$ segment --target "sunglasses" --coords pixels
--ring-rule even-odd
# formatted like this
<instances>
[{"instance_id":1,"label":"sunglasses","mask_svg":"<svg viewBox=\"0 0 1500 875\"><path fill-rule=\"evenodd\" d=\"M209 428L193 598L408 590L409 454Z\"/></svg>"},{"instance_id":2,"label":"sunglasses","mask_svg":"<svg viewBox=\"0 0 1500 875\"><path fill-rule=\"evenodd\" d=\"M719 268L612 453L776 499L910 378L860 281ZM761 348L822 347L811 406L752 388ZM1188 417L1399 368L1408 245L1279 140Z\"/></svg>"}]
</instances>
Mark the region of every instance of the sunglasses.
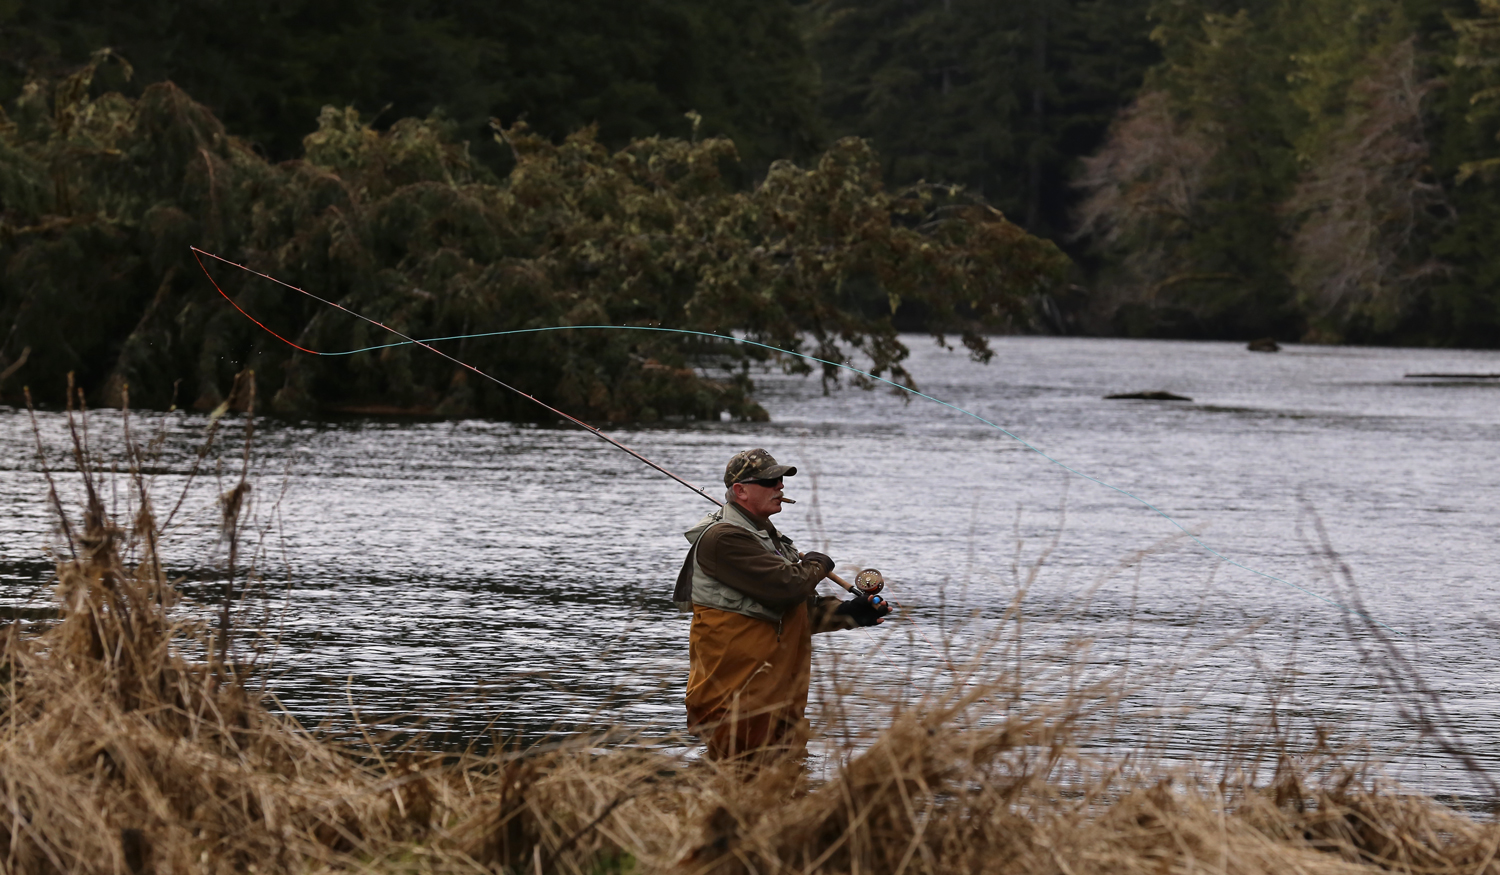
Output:
<instances>
[{"instance_id":1,"label":"sunglasses","mask_svg":"<svg viewBox=\"0 0 1500 875\"><path fill-rule=\"evenodd\" d=\"M781 487L783 483L783 477L779 477L772 479L766 479L742 481L742 483L755 485L765 488L772 489Z\"/></svg>"}]
</instances>

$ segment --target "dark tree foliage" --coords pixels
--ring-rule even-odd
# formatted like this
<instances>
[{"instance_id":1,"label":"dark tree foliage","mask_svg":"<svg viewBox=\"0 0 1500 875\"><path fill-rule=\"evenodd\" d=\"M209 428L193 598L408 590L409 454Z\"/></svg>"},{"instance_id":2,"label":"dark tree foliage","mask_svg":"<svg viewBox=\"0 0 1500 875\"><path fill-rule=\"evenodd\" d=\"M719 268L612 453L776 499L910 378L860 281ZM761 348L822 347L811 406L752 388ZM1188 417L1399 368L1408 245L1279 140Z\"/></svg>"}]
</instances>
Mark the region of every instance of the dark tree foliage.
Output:
<instances>
[{"instance_id":1,"label":"dark tree foliage","mask_svg":"<svg viewBox=\"0 0 1500 875\"><path fill-rule=\"evenodd\" d=\"M111 403L170 404L175 386L181 402L215 407L242 368L254 369L258 395L287 413L343 406L535 418L539 409L420 347L400 346L349 356L308 356L282 344L233 309L200 272L187 247L194 243L419 338L576 325L664 326L743 335L838 362L861 352L876 373L909 382L890 314L904 299L923 306L937 325L963 325L962 339L977 359L989 356L980 329L1014 325L1027 299L1054 289L1068 264L1053 244L1028 235L989 208L937 195L929 188L887 191L876 156L862 140L843 139L806 167L778 161L754 188L737 187L726 174L739 160L729 139L642 138L612 151L587 130L556 144L519 124L502 133L515 167L497 183L437 121L408 118L377 132L354 110L324 109L301 159L272 165L227 132L213 115L172 84L152 84L137 101L112 92L91 99L89 81L107 55L58 85L31 83L0 128L1 372L30 355L5 389L14 392L22 380L54 399L68 370ZM749 360L767 357L740 345L651 332L573 330L443 343L445 351L577 415L604 420L765 415L750 398ZM393 338L365 322L252 275L209 262L214 277L236 304L277 333L311 350L339 352L389 343Z\"/></svg>"},{"instance_id":2,"label":"dark tree foliage","mask_svg":"<svg viewBox=\"0 0 1500 875\"><path fill-rule=\"evenodd\" d=\"M1181 0L1154 5L1155 36L1164 58L1150 73L1145 91L1131 112L1123 115L1104 149L1088 163L1082 182L1091 195L1081 209L1082 231L1095 237L1119 267L1101 278L1110 292L1107 331L1132 336L1217 337L1282 333L1297 319L1282 249L1280 207L1296 175L1295 151L1284 118L1295 109L1284 93L1291 59L1275 44L1265 20L1275 18L1274 0L1253 4L1223 3L1212 0Z\"/></svg>"},{"instance_id":3,"label":"dark tree foliage","mask_svg":"<svg viewBox=\"0 0 1500 875\"><path fill-rule=\"evenodd\" d=\"M1147 0L1024 0L1008 4L969 0L816 0L808 5L813 50L822 70L826 121L831 131L868 137L885 158L888 178L899 185L921 180L958 183L979 194L1034 233L1061 237L1070 225L1069 210L1075 198L1069 183L1078 157L1095 149L1114 114L1128 103L1156 54L1148 37Z\"/></svg>"},{"instance_id":4,"label":"dark tree foliage","mask_svg":"<svg viewBox=\"0 0 1500 875\"><path fill-rule=\"evenodd\" d=\"M367 164L338 165L374 187L351 189L360 218L396 188L421 181L510 191L516 151L490 135L490 120L526 125L515 145L526 160L581 130L604 156L682 140L702 150L719 136L735 143L734 156L718 158L718 202L757 197L779 158L814 167L827 143L851 134L872 143L883 183L925 202L881 189L897 227L918 228L911 208L949 216L986 202L1032 233L1064 241L1078 262L1065 293L1040 299L1047 329L1126 335L1380 343L1500 345L1500 73L1500 0L759 0L606 2L602 0L350 0L342 5L290 0L238 5L216 0L0 0L0 100L15 108L0 192L14 227L30 227L43 216L65 216L78 233L17 254L5 271L34 283L48 260L102 252L84 273L57 278L60 314L79 300L68 287L120 289L87 313L136 313L135 297L156 295L154 268L134 268L148 227L170 234L172 213L136 214L97 200L88 185L59 182L95 148L70 141L69 125L117 99L149 106L145 84L170 79L241 137L252 158L331 167L302 148L325 106L354 107L360 129L391 144L421 136L464 155L442 175L379 180ZM867 266L840 277L832 298L861 319L886 319L894 299ZM912 329L970 315L902 291L899 324ZM54 90L104 45L131 62L93 67L88 92L54 101ZM68 344L119 344L85 326ZM119 222L89 225L76 217L96 207ZM256 173L281 181L294 171L263 163ZM243 195L262 210L291 196ZM194 215L179 195L149 201ZM327 140L335 117L323 115L318 137Z\"/></svg>"},{"instance_id":5,"label":"dark tree foliage","mask_svg":"<svg viewBox=\"0 0 1500 875\"><path fill-rule=\"evenodd\" d=\"M1159 0L1152 8L1164 61L1152 69L1134 106L1118 118L1103 149L1087 160L1080 230L1101 262L1094 305L1107 331L1131 334L1240 338L1265 334L1314 342L1404 343L1494 345L1500 342L1495 279L1500 274L1492 158L1497 115L1489 102L1495 91L1497 2L1457 0Z\"/></svg>"},{"instance_id":6,"label":"dark tree foliage","mask_svg":"<svg viewBox=\"0 0 1500 875\"><path fill-rule=\"evenodd\" d=\"M1405 327L1414 342L1490 347L1500 346L1500 219L1500 1L1480 0L1476 3L1445 3L1446 22L1452 30L1433 28L1438 48L1434 61L1447 86L1437 92L1433 117L1434 163L1437 176L1444 181L1456 217L1433 239L1433 250L1449 269L1434 282L1421 302L1420 318Z\"/></svg>"},{"instance_id":7,"label":"dark tree foliage","mask_svg":"<svg viewBox=\"0 0 1500 875\"><path fill-rule=\"evenodd\" d=\"M14 0L0 8L0 100L10 101L30 76L69 73L100 47L111 47L133 64L144 84L169 79L207 105L232 130L275 159L296 158L323 105L352 106L384 123L441 111L462 139L476 141L478 156L503 170L508 154L489 145L487 119L524 120L535 130L555 139L595 124L602 142L617 147L642 136L690 134L689 110L702 115L702 134L733 137L749 165L762 169L774 158L809 158L819 145L816 115L816 76L785 0L641 0L624 4L607 0L349 0L333 3L292 0L246 3L211 0ZM109 87L133 95L127 82L105 73Z\"/></svg>"}]
</instances>

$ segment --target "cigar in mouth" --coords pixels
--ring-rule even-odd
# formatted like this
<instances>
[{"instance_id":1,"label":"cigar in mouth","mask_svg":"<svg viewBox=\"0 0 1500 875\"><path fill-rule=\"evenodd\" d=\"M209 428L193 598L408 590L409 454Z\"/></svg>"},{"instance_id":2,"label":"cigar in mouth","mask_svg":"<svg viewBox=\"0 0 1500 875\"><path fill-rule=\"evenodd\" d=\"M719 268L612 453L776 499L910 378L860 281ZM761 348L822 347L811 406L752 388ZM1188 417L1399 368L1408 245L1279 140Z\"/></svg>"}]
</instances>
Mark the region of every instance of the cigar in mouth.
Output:
<instances>
[{"instance_id":1,"label":"cigar in mouth","mask_svg":"<svg viewBox=\"0 0 1500 875\"><path fill-rule=\"evenodd\" d=\"M778 499L779 502L787 504L793 504L797 502L790 498L783 496L779 496Z\"/></svg>"}]
</instances>

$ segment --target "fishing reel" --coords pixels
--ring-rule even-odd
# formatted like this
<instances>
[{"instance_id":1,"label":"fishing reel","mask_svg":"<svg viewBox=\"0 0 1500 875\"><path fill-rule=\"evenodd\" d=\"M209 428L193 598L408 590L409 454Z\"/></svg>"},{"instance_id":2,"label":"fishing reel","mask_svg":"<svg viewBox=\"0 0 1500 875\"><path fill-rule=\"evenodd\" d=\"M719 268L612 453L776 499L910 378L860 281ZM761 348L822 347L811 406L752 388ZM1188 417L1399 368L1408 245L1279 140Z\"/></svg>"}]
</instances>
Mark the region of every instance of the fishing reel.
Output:
<instances>
[{"instance_id":1,"label":"fishing reel","mask_svg":"<svg viewBox=\"0 0 1500 875\"><path fill-rule=\"evenodd\" d=\"M858 595L868 600L871 605L877 607L886 602L879 594L884 589L884 576L877 570L873 568L868 568L860 571L855 578L852 591Z\"/></svg>"}]
</instances>

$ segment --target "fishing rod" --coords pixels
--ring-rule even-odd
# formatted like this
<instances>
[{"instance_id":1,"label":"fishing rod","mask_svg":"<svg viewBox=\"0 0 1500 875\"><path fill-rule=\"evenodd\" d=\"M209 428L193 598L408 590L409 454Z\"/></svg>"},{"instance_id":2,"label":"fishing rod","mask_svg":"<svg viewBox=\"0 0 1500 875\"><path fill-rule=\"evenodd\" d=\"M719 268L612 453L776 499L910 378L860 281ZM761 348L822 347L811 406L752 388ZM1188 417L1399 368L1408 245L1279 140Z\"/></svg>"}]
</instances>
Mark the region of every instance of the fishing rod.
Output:
<instances>
[{"instance_id":1,"label":"fishing rod","mask_svg":"<svg viewBox=\"0 0 1500 875\"><path fill-rule=\"evenodd\" d=\"M666 475L695 493L722 508L725 504L653 460L606 434L596 427L548 404L532 395L433 347L427 342L413 338L374 319L352 311L337 302L328 300L274 277L196 247L191 246L195 259L213 286L236 310L265 331L288 345L305 353L322 356L327 354L304 347L285 338L249 314L224 292L204 265L200 256L206 256L293 290L403 338L403 344L390 344L385 346L412 344L420 346L508 390L581 427L607 443L623 451L657 471ZM883 600L877 595L884 586L883 577L875 569L864 569L856 577L856 582L851 584L830 570L827 577L852 594L868 599L872 605L879 606ZM795 500L783 496L778 499L783 504L795 504Z\"/></svg>"},{"instance_id":2,"label":"fishing rod","mask_svg":"<svg viewBox=\"0 0 1500 875\"><path fill-rule=\"evenodd\" d=\"M1210 555L1231 566L1289 587L1347 613L1358 616L1404 638L1404 633L1355 608L1350 607L1291 581L1243 564L1214 549L1181 523L1155 505L1124 489L1080 471L1051 456L1006 428L971 411L895 381L847 364L781 348L757 341L711 332L650 326L587 325L559 326L469 334L418 340L370 318L276 278L197 247L190 246L198 264L218 292L240 313L279 340L305 353L323 356L352 354L410 344L418 345L560 416L676 481L721 508L723 503L703 490L592 426L471 365L432 347L431 342L569 330L617 330L650 331L719 339L759 348L846 370L956 411L1000 432L1064 471L1125 496L1161 517ZM333 307L402 338L401 342L374 346L338 353L321 352L303 347L281 336L250 315L220 288L199 255L222 262Z\"/></svg>"}]
</instances>

